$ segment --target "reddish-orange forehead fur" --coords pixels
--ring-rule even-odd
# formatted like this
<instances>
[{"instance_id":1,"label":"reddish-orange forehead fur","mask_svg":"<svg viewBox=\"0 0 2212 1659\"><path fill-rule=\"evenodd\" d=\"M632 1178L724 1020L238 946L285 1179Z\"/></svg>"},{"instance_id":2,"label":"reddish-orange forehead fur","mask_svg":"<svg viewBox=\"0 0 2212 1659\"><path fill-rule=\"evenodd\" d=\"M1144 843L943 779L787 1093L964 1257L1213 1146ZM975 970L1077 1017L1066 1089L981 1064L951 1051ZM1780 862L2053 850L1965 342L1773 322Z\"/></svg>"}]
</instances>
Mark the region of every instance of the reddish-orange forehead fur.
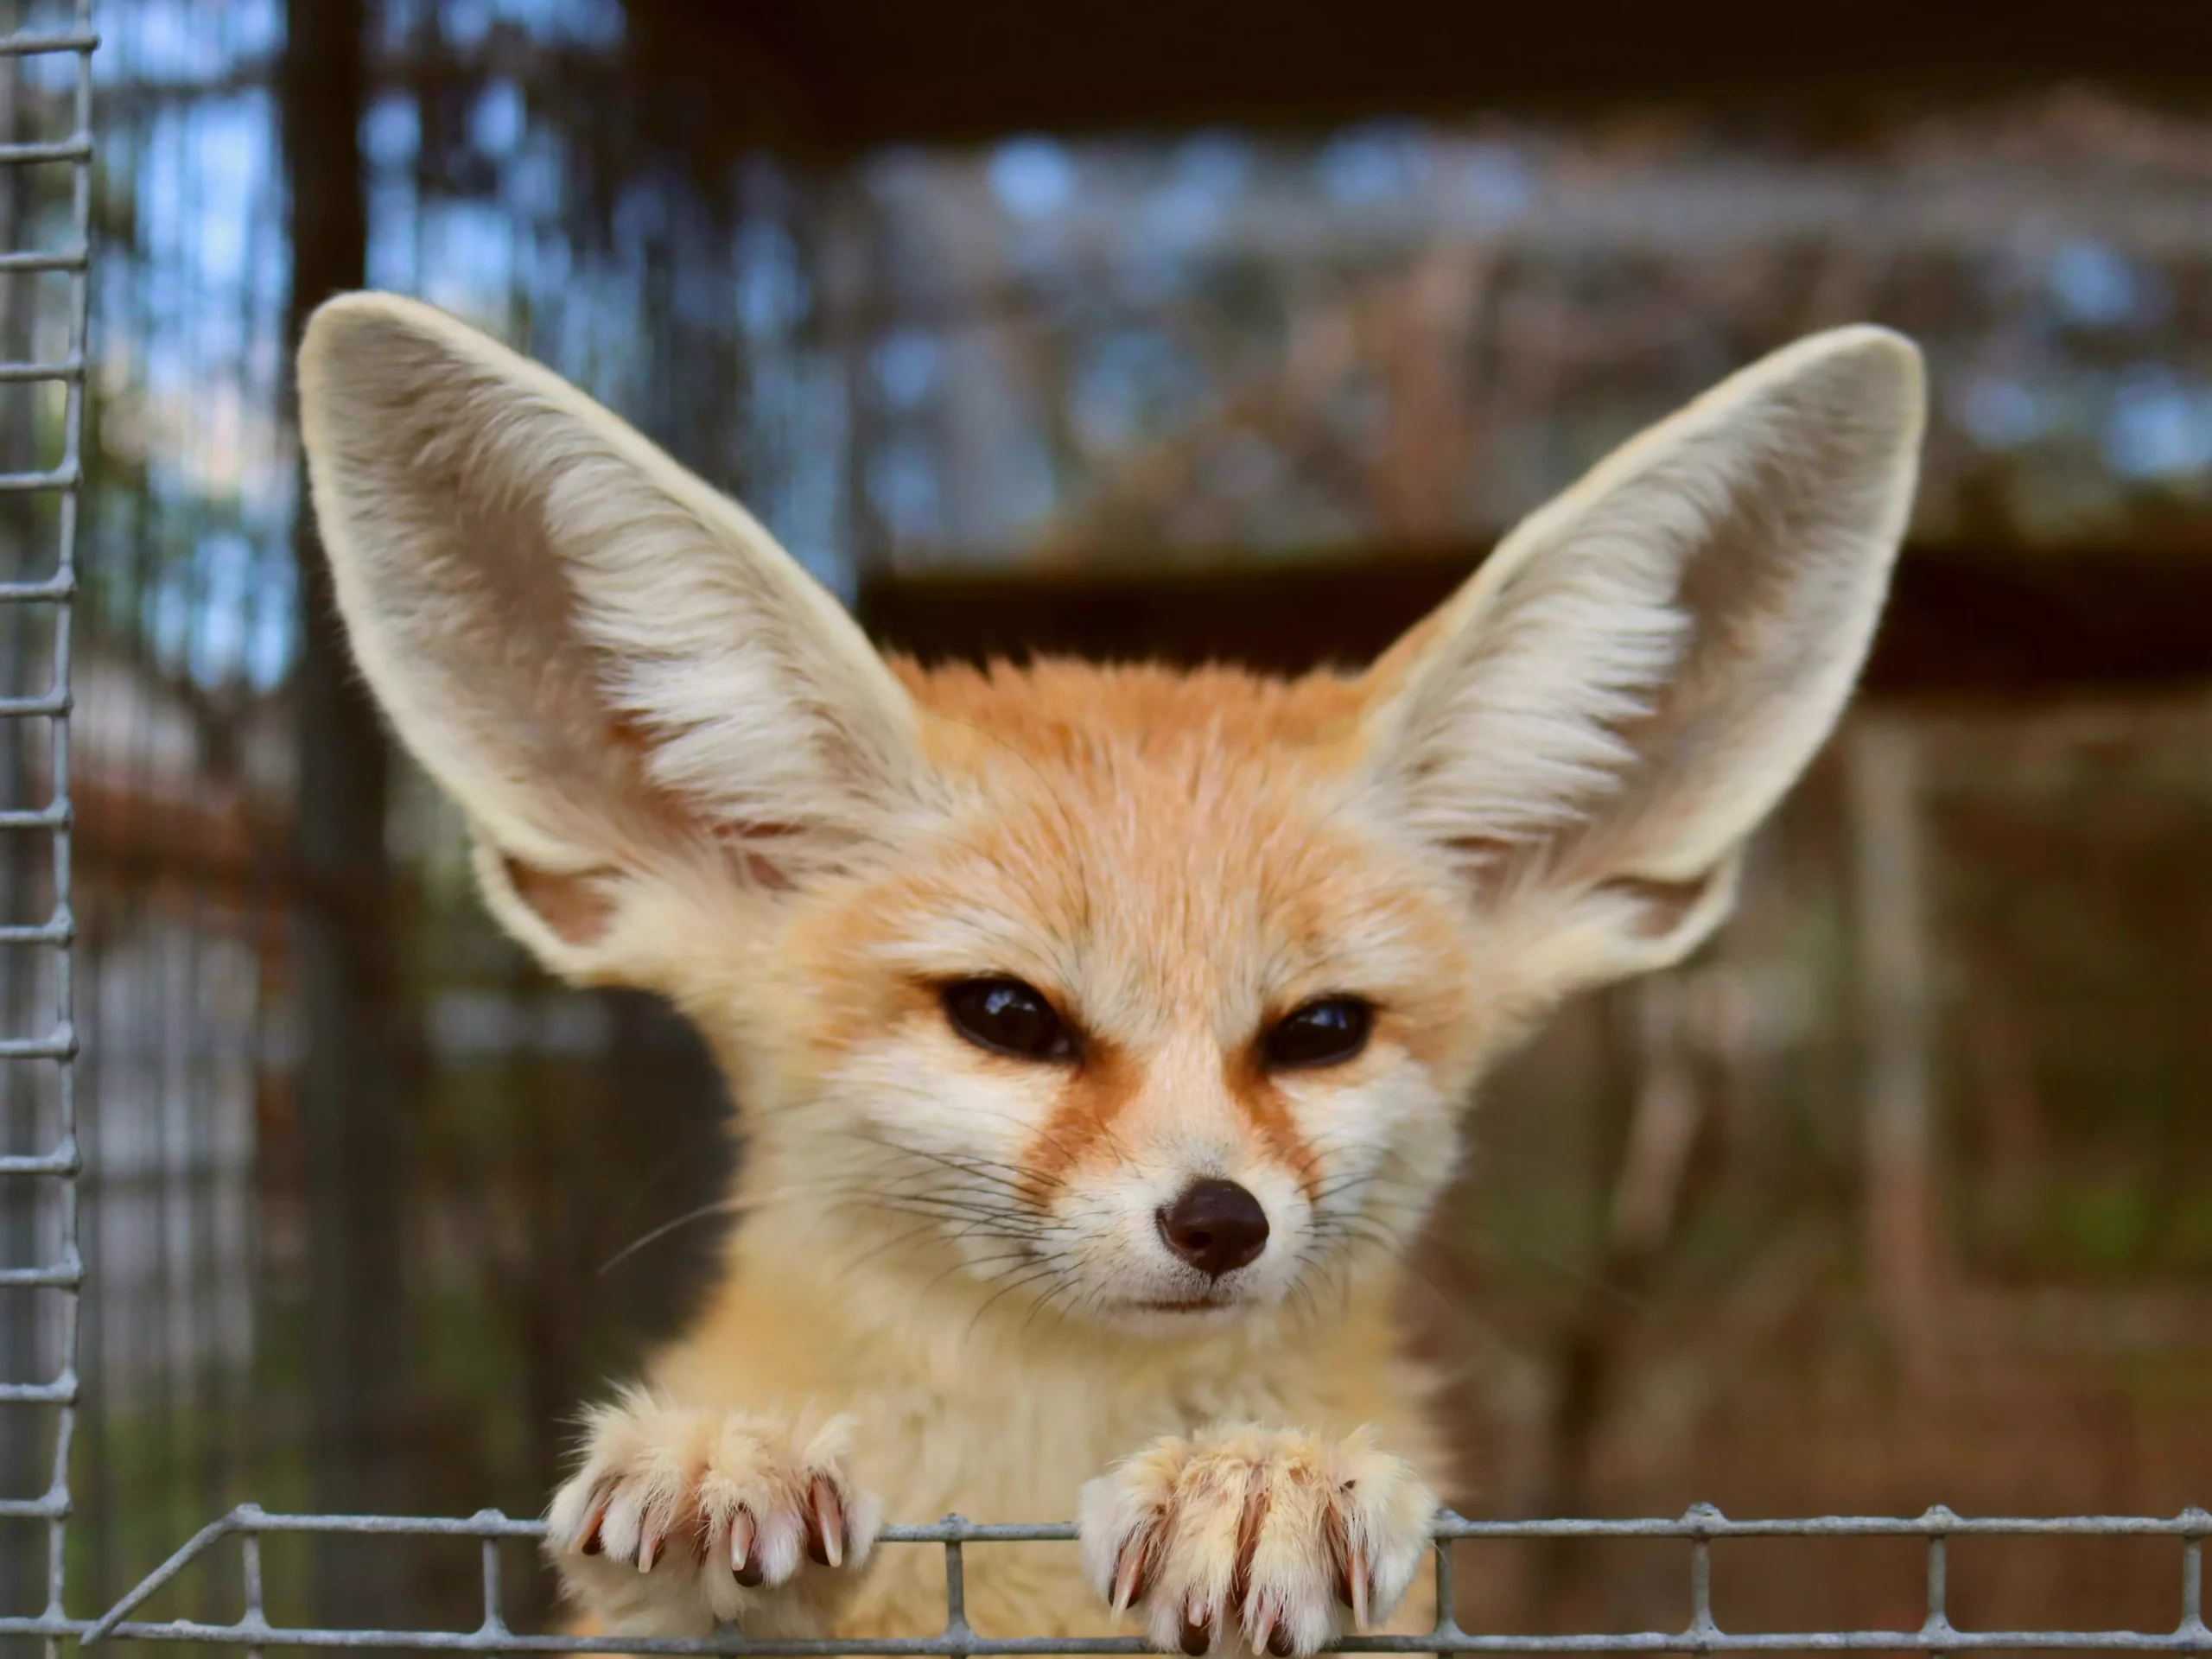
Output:
<instances>
[{"instance_id":1,"label":"reddish-orange forehead fur","mask_svg":"<svg viewBox=\"0 0 2212 1659\"><path fill-rule=\"evenodd\" d=\"M919 706L945 720L965 725L1035 760L1078 765L1111 746L1130 754L1200 754L1294 762L1302 753L1327 763L1319 752L1352 739L1367 696L1363 679L1323 671L1287 681L1220 664L1181 671L1154 664L1109 665L1046 658L1023 667L996 661L982 671L963 664L926 668L905 658L893 658L890 664Z\"/></svg>"},{"instance_id":2,"label":"reddish-orange forehead fur","mask_svg":"<svg viewBox=\"0 0 2212 1659\"><path fill-rule=\"evenodd\" d=\"M1260 1024L1325 991L1358 992L1379 1004L1379 1033L1428 1066L1450 1068L1471 1039L1459 903L1429 867L1362 832L1344 810L1370 690L1361 680L1323 671L1287 682L1219 666L1190 671L1044 659L1027 667L892 665L923 713L923 740L931 764L968 804L950 833L838 907L803 949L816 988L838 1004L823 1036L832 1050L891 1021L936 1016L925 976L886 972L880 964L916 938L973 937L973 954L943 958L943 972L1007 972L1033 982L1095 1039L1096 1062L1071 1075L1034 1149L1033 1171L1049 1183L1113 1142L1111 1127L1149 1085L1161 1049L1213 1055L1210 1085L1236 1103L1256 1150L1310 1183L1316 1166L1277 1088L1251 1058Z\"/></svg>"}]
</instances>

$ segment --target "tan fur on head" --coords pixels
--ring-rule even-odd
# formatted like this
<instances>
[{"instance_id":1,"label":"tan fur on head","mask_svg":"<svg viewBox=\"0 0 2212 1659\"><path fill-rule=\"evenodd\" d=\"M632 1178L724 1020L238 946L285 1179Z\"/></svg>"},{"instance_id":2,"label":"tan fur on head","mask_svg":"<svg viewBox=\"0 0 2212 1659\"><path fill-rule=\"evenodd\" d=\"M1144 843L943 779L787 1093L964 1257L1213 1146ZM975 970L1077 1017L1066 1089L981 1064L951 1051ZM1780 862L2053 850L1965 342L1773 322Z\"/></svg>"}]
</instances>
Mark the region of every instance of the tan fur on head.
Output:
<instances>
[{"instance_id":1,"label":"tan fur on head","mask_svg":"<svg viewBox=\"0 0 2212 1659\"><path fill-rule=\"evenodd\" d=\"M899 1519L1065 1516L1084 1481L1149 1439L1251 1421L1274 1427L1206 1443L1306 1515L1241 1630L1306 1651L1331 1629L1313 1534L1366 1513L1322 1488L1365 1452L1325 1450L1365 1423L1435 1480L1421 1376L1394 1353L1388 1313L1397 1260L1456 1161L1459 1116L1487 1058L1570 991L1680 959L1725 915L1740 847L1824 739L1866 652L1911 496L1923 408L1918 354L1885 330L1840 329L1777 353L1635 441L1516 530L1463 590L1365 673L1277 681L1229 670L888 664L760 527L571 387L427 306L365 294L319 310L302 352L302 410L315 505L359 663L406 741L469 816L491 906L556 972L659 988L691 1014L729 1069L749 1133L728 1274L702 1323L656 1367L657 1404L622 1406L594 1444L637 1444L615 1531L734 1520L694 1492L712 1447L770 1442L683 1412L855 1412L852 1457ZM1075 1033L1065 1058L1027 1060L978 1046L948 1021L944 988L982 976L1025 981ZM1240 1185L1266 1216L1264 1247L1233 1268L1204 1270L1171 1248L1161 1217L1194 1181ZM1087 1629L1077 1562L976 1569L970 1612L1036 1631ZM1268 1061L1262 1033L1315 997L1357 998L1373 1012L1363 1048L1305 1070ZM664 1606L621 1565L574 1558L563 1568L589 1604L671 1630L751 1602L725 1584ZM857 1635L935 1622L918 1568L886 1560L854 1601L781 1600ZM1399 1562L1426 1491L1414 1482L1370 1523Z\"/></svg>"}]
</instances>

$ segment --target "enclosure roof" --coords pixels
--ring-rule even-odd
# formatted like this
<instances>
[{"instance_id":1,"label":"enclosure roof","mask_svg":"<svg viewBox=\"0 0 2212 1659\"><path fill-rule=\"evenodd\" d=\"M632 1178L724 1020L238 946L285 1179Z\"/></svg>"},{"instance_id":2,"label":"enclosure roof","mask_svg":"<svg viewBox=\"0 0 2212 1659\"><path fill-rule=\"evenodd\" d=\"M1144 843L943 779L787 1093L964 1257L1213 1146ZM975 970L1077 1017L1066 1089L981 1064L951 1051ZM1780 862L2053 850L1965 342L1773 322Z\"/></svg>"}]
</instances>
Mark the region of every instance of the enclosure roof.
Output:
<instances>
[{"instance_id":1,"label":"enclosure roof","mask_svg":"<svg viewBox=\"0 0 2212 1659\"><path fill-rule=\"evenodd\" d=\"M897 141L964 141L1016 132L1180 128L1218 123L1298 128L1383 115L1441 115L1490 107L1679 98L1802 98L1819 92L2004 85L2059 76L2123 77L2189 93L2212 84L2212 8L2196 0L2115 0L2093 8L2041 0L1863 0L1850 5L1777 7L1765 0L1699 0L1665 5L1603 0L1567 5L1372 0L1326 6L1286 0L1125 0L1110 6L1039 6L1032 0L818 0L802 7L758 0L631 0L632 41L677 79L696 81L718 118L752 129L751 137L829 150Z\"/></svg>"}]
</instances>

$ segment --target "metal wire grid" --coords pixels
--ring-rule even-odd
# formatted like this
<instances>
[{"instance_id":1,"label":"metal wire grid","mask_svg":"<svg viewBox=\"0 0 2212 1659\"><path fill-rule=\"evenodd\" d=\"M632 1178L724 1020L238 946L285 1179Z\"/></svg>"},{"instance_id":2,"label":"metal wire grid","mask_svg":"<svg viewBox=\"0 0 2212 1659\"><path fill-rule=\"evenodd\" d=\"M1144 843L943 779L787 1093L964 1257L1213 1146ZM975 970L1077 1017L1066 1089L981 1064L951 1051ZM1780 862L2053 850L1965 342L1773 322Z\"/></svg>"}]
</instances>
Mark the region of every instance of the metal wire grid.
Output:
<instances>
[{"instance_id":1,"label":"metal wire grid","mask_svg":"<svg viewBox=\"0 0 2212 1659\"><path fill-rule=\"evenodd\" d=\"M1939 1506L1916 1518L1840 1517L1741 1522L1701 1504L1676 1520L1475 1522L1446 1513L1437 1521L1433 1554L1438 1623L1422 1635L1353 1635L1337 1645L1347 1652L1621 1654L1800 1651L2043 1649L2191 1653L2212 1649L2202 1607L2202 1539L2212 1531L2212 1513L2193 1508L2171 1519L2095 1516L2043 1519L1962 1518ZM212 1522L98 1620L82 1628L86 1646L111 1635L162 1640L210 1640L264 1647L373 1647L441 1651L924 1656L1124 1655L1151 1651L1138 1637L982 1637L964 1618L964 1546L1075 1540L1071 1525L984 1525L951 1516L933 1525L887 1527L880 1537L887 1545L940 1545L945 1554L948 1617L942 1630L931 1637L747 1641L735 1633L709 1638L598 1637L519 1634L507 1628L501 1611L501 1541L543 1539L545 1524L486 1511L465 1519L275 1515L247 1504ZM1948 1613L1948 1541L1954 1536L1986 1535L2171 1536L2182 1541L2179 1621L2171 1631L1960 1630ZM1624 1633L1519 1634L1465 1631L1454 1618L1453 1549L1455 1541L1543 1539L1681 1539L1688 1544L1692 1618L1682 1630ZM483 1623L473 1631L350 1630L276 1627L266 1619L262 1596L260 1539L270 1533L442 1536L478 1540L482 1559ZM1927 1539L1927 1617L1919 1630L1745 1633L1723 1630L1713 1618L1711 1546L1715 1540L1762 1537L1895 1537ZM128 1616L163 1586L232 1534L241 1536L243 1614L226 1626L193 1621L130 1622Z\"/></svg>"},{"instance_id":2,"label":"metal wire grid","mask_svg":"<svg viewBox=\"0 0 2212 1659\"><path fill-rule=\"evenodd\" d=\"M0 249L0 277L67 273L67 346L60 360L0 362L0 382L60 384L65 386L60 458L53 468L0 474L0 493L56 493L54 562L49 575L0 583L0 603L48 608L51 615L50 682L43 692L0 700L0 718L49 721L48 798L44 804L0 803L0 830L51 836L52 909L39 924L10 918L0 927L0 946L54 953L51 1022L32 1032L0 1033L0 1062L54 1068L50 1138L41 1150L0 1156L0 1178L40 1185L36 1211L53 1215L52 1239L43 1260L0 1263L0 1292L60 1298L56 1363L44 1380L0 1382L0 1407L54 1413L52 1472L48 1489L35 1497L0 1495L0 1522L44 1522L47 1561L45 1611L34 1617L0 1615L0 1633L42 1635L48 1659L75 1628L64 1613L66 1531L70 1512L68 1464L78 1402L77 1325L84 1272L78 1239L77 1177L80 1170L73 1069L76 1048L73 1003L69 758L70 649L83 430L92 192L91 54L98 41L90 27L90 0L77 0L73 28L59 31L20 31L0 38L0 60L73 54L76 60L70 131L50 139L0 144L0 168L66 163L71 168L70 243L60 248Z\"/></svg>"}]
</instances>

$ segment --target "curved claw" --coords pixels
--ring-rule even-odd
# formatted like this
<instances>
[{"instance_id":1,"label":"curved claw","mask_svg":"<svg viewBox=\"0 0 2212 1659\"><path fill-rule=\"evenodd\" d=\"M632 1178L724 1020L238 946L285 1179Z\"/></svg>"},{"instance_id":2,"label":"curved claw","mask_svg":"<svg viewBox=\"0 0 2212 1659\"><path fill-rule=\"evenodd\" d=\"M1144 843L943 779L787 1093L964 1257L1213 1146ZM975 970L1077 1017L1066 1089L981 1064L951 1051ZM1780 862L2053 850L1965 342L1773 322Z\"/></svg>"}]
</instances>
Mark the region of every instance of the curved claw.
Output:
<instances>
[{"instance_id":1,"label":"curved claw","mask_svg":"<svg viewBox=\"0 0 2212 1659\"><path fill-rule=\"evenodd\" d=\"M747 1587L758 1587L763 1581L765 1573L755 1547L757 1541L757 1526L749 1510L741 1506L735 1511L730 1525L730 1566L736 1583Z\"/></svg>"},{"instance_id":2,"label":"curved claw","mask_svg":"<svg viewBox=\"0 0 2212 1659\"><path fill-rule=\"evenodd\" d=\"M1245 1641L1252 1644L1252 1652L1274 1652L1274 1643L1283 1633L1276 1624L1274 1614L1274 1601L1262 1600L1252 1618L1252 1624L1245 1632Z\"/></svg>"},{"instance_id":3,"label":"curved claw","mask_svg":"<svg viewBox=\"0 0 2212 1659\"><path fill-rule=\"evenodd\" d=\"M574 1548L582 1554L594 1556L601 1554L603 1549L601 1530L612 1494L602 1490L593 1499L574 1541Z\"/></svg>"},{"instance_id":4,"label":"curved claw","mask_svg":"<svg viewBox=\"0 0 2212 1659\"><path fill-rule=\"evenodd\" d=\"M1354 1539L1348 1543L1344 1567L1343 1599L1351 1608L1354 1630L1363 1630L1367 1624L1370 1576L1368 1553L1363 1541Z\"/></svg>"},{"instance_id":5,"label":"curved claw","mask_svg":"<svg viewBox=\"0 0 2212 1659\"><path fill-rule=\"evenodd\" d=\"M807 1554L817 1564L832 1567L842 1566L845 1552L845 1522L842 1504L830 1479L817 1475L811 1483L807 1516Z\"/></svg>"},{"instance_id":6,"label":"curved claw","mask_svg":"<svg viewBox=\"0 0 2212 1659\"><path fill-rule=\"evenodd\" d=\"M1148 1592L1157 1549L1152 1535L1147 1533L1136 1537L1126 1547L1118 1563L1111 1596L1112 1611L1117 1616L1122 1615Z\"/></svg>"},{"instance_id":7,"label":"curved claw","mask_svg":"<svg viewBox=\"0 0 2212 1659\"><path fill-rule=\"evenodd\" d=\"M1211 1615L1197 1602L1187 1602L1182 1613L1179 1645L1185 1655L1195 1659L1209 1652L1212 1644Z\"/></svg>"}]
</instances>

